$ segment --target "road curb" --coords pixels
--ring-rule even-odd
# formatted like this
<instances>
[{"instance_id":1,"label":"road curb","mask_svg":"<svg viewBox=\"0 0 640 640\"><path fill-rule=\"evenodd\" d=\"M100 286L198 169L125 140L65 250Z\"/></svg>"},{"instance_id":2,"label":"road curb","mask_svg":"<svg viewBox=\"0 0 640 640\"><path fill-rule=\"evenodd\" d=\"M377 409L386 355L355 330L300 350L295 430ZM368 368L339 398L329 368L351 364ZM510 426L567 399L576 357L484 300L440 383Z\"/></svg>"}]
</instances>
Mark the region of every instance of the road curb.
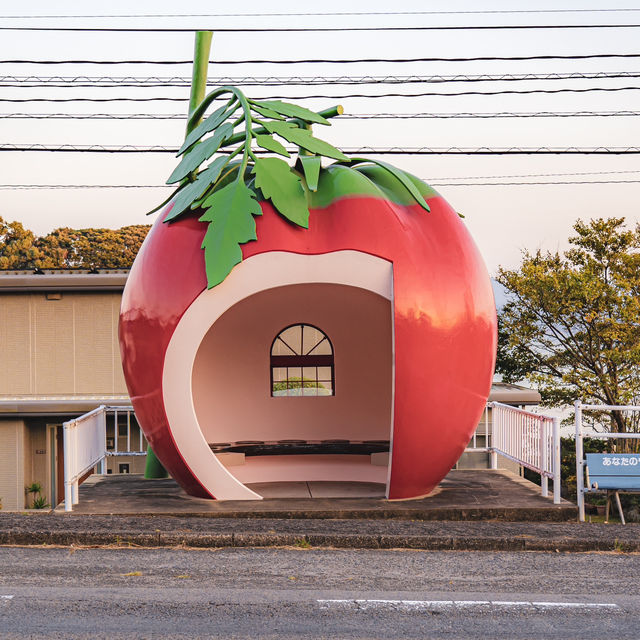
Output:
<instances>
[{"instance_id":1,"label":"road curb","mask_svg":"<svg viewBox=\"0 0 640 640\"><path fill-rule=\"evenodd\" d=\"M187 511L178 513L174 511L135 512L127 511L110 511L102 513L95 511L90 514L81 513L80 515L125 517L139 516L228 519L326 520L399 520L469 522L481 521L555 523L577 521L578 511L576 505L560 505L560 506L540 508L445 508L423 509L403 507L399 508L361 509L320 509L236 510L207 512L203 511ZM60 517L70 515L59 507L50 513Z\"/></svg>"},{"instance_id":2,"label":"road curb","mask_svg":"<svg viewBox=\"0 0 640 640\"><path fill-rule=\"evenodd\" d=\"M534 551L557 552L640 552L640 541L572 539L566 538L488 537L462 536L337 534L327 533L220 533L212 534L164 533L159 531L151 533L103 532L6 532L0 532L0 546L115 546L123 548L157 547L227 548L276 547L363 549L407 549L437 551Z\"/></svg>"}]
</instances>

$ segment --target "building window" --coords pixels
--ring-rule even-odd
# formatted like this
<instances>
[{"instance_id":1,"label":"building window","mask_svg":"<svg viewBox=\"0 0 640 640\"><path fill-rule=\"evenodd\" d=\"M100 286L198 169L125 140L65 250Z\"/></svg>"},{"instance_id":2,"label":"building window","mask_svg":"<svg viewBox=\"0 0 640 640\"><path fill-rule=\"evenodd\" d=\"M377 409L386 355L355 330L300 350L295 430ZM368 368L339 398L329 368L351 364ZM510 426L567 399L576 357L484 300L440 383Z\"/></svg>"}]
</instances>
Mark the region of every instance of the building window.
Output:
<instances>
[{"instance_id":1,"label":"building window","mask_svg":"<svg viewBox=\"0 0 640 640\"><path fill-rule=\"evenodd\" d=\"M333 347L327 335L316 327L305 324L296 324L285 328L277 335L272 344L270 361L271 373L271 395L275 397L290 396L328 396L335 395L334 363Z\"/></svg>"}]
</instances>

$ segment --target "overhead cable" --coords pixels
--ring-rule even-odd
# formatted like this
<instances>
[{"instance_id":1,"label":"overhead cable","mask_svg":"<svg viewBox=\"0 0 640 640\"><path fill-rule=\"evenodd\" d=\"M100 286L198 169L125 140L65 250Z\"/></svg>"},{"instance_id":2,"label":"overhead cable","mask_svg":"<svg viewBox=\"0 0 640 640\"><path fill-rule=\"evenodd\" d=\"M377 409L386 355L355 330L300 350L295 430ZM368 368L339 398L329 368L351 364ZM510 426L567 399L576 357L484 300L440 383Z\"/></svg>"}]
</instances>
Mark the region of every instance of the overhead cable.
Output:
<instances>
[{"instance_id":1,"label":"overhead cable","mask_svg":"<svg viewBox=\"0 0 640 640\"><path fill-rule=\"evenodd\" d=\"M270 59L211 60L212 64L218 65L257 64L285 65L298 64L317 64L390 63L448 62L512 61L563 60L577 60L615 58L620 59L640 57L640 53L599 53L597 54L567 55L494 56L456 57L383 58L333 59L288 59L284 60ZM58 65L72 64L99 65L192 65L193 59L179 60L90 60L86 59L70 60L50 60L9 59L0 60L0 64Z\"/></svg>"},{"instance_id":2,"label":"overhead cable","mask_svg":"<svg viewBox=\"0 0 640 640\"><path fill-rule=\"evenodd\" d=\"M541 81L639 78L640 73L633 71L533 73L517 74L468 74L420 76L416 75L354 76L305 76L283 77L268 76L264 77L216 77L208 79L207 85L266 86L352 85L443 83ZM65 88L176 87L189 87L192 81L191 77L142 77L124 76L120 77L106 76L93 77L87 76L0 76L0 86L38 88L46 87Z\"/></svg>"},{"instance_id":3,"label":"overhead cable","mask_svg":"<svg viewBox=\"0 0 640 640\"><path fill-rule=\"evenodd\" d=\"M124 33L194 33L198 31L211 31L215 33L282 33L373 32L392 31L396 32L417 31L448 31L527 30L624 29L639 28L640 24L625 23L615 24L558 24L468 25L374 26L352 27L264 27L250 28L238 27L200 26L196 28L187 28L173 27L169 28L153 27L140 28L132 27L78 27L66 26L62 27L42 26L0 26L0 31L37 32L77 32L90 33L101 32Z\"/></svg>"},{"instance_id":4,"label":"overhead cable","mask_svg":"<svg viewBox=\"0 0 640 640\"><path fill-rule=\"evenodd\" d=\"M93 14L75 15L8 15L0 16L0 19L85 19L98 18L102 19L109 18L204 18L209 17L213 18L236 17L305 17L380 16L411 15L478 15L497 14L566 13L601 13L636 12L640 10L635 8L598 8L594 9L540 9L518 10L475 10L441 11L386 11L376 12L372 11L362 12L298 12L276 13L239 13L197 14L193 13L185 14Z\"/></svg>"},{"instance_id":5,"label":"overhead cable","mask_svg":"<svg viewBox=\"0 0 640 640\"><path fill-rule=\"evenodd\" d=\"M488 119L511 118L571 118L594 117L635 117L640 116L640 111L621 110L619 111L580 111L558 112L549 111L531 112L446 112L404 113L386 113L342 114L333 120L353 120L382 119L396 120L409 119ZM86 120L165 120L186 119L186 115L182 113L132 113L126 114L106 113L0 113L0 119L53 119Z\"/></svg>"},{"instance_id":6,"label":"overhead cable","mask_svg":"<svg viewBox=\"0 0 640 640\"><path fill-rule=\"evenodd\" d=\"M439 148L419 147L410 148L406 147L379 148L373 147L343 148L344 154L403 155L570 155L629 155L640 154L640 147L601 147L506 147L502 148L480 147L443 147ZM159 145L148 146L128 145L82 145L62 144L58 145L30 144L6 144L0 144L0 151L9 152L53 152L88 153L176 153L178 149ZM289 152L296 153L298 148L290 148Z\"/></svg>"},{"instance_id":7,"label":"overhead cable","mask_svg":"<svg viewBox=\"0 0 640 640\"><path fill-rule=\"evenodd\" d=\"M423 181L428 183L431 187L457 187L462 186L466 187L487 186L532 186L555 185L587 185L591 184L598 185L640 184L640 180L613 180L543 181L517 182L482 182L460 183L450 183L434 182L423 179ZM0 184L0 190L69 190L92 189L168 189L173 187L170 185L61 185L9 185Z\"/></svg>"},{"instance_id":8,"label":"overhead cable","mask_svg":"<svg viewBox=\"0 0 640 640\"><path fill-rule=\"evenodd\" d=\"M288 100L317 99L338 100L350 98L364 98L368 99L395 98L444 97L476 96L515 95L573 93L608 92L615 92L636 90L640 89L637 85L626 87L600 87L545 89L483 91L468 91L441 93L437 92L405 93L361 94L343 94L329 95L325 94L288 96L280 95L255 97L260 100L284 99ZM0 102L17 103L49 102L54 103L79 102L158 102L162 101L171 102L185 102L187 98L183 97L155 96L157 97L122 97L100 98L75 97L65 98L0 98ZM223 96L217 100L224 100Z\"/></svg>"}]
</instances>

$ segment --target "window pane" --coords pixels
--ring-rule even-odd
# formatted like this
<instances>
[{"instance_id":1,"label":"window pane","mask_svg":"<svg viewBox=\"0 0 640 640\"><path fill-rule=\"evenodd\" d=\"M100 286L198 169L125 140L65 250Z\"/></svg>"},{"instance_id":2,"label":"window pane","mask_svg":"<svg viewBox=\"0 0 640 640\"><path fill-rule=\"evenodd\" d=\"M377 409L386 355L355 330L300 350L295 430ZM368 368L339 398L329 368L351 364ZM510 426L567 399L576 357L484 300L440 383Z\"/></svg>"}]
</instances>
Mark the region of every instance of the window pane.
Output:
<instances>
[{"instance_id":1,"label":"window pane","mask_svg":"<svg viewBox=\"0 0 640 640\"><path fill-rule=\"evenodd\" d=\"M331 381L321 381L320 383L319 381L318 391L318 395L332 395L332 385Z\"/></svg>"},{"instance_id":2,"label":"window pane","mask_svg":"<svg viewBox=\"0 0 640 640\"><path fill-rule=\"evenodd\" d=\"M278 337L275 341L272 348L271 353L273 355L296 355L293 350Z\"/></svg>"},{"instance_id":3,"label":"window pane","mask_svg":"<svg viewBox=\"0 0 640 640\"><path fill-rule=\"evenodd\" d=\"M301 355L301 349L302 329L301 325L297 325L290 327L279 334L279 338L290 347L294 354ZM276 355L291 355L291 351L286 350L281 354L273 354ZM276 340L276 344L280 342L280 340Z\"/></svg>"},{"instance_id":4,"label":"window pane","mask_svg":"<svg viewBox=\"0 0 640 640\"><path fill-rule=\"evenodd\" d=\"M325 338L325 335L320 331L314 327L308 325L304 325L303 335L303 339L302 348L305 355L311 352L317 344Z\"/></svg>"},{"instance_id":5,"label":"window pane","mask_svg":"<svg viewBox=\"0 0 640 640\"><path fill-rule=\"evenodd\" d=\"M318 390L315 386L313 387L304 387L302 390L302 395L305 396L317 396L318 394Z\"/></svg>"},{"instance_id":6,"label":"window pane","mask_svg":"<svg viewBox=\"0 0 640 640\"><path fill-rule=\"evenodd\" d=\"M287 371L285 367L273 367L273 381L276 382L286 380L287 375Z\"/></svg>"},{"instance_id":7,"label":"window pane","mask_svg":"<svg viewBox=\"0 0 640 640\"><path fill-rule=\"evenodd\" d=\"M290 367L287 369L288 373L287 377L290 383L291 382L295 381L299 386L302 379L302 371L301 367Z\"/></svg>"},{"instance_id":8,"label":"window pane","mask_svg":"<svg viewBox=\"0 0 640 640\"><path fill-rule=\"evenodd\" d=\"M317 367L303 367L303 376L305 381L311 381L315 383L317 376Z\"/></svg>"},{"instance_id":9,"label":"window pane","mask_svg":"<svg viewBox=\"0 0 640 640\"><path fill-rule=\"evenodd\" d=\"M331 380L332 377L331 372L331 367L318 367L318 378L321 380Z\"/></svg>"},{"instance_id":10,"label":"window pane","mask_svg":"<svg viewBox=\"0 0 640 640\"><path fill-rule=\"evenodd\" d=\"M309 355L331 355L332 351L330 342L324 337L319 343L315 345L309 353Z\"/></svg>"}]
</instances>

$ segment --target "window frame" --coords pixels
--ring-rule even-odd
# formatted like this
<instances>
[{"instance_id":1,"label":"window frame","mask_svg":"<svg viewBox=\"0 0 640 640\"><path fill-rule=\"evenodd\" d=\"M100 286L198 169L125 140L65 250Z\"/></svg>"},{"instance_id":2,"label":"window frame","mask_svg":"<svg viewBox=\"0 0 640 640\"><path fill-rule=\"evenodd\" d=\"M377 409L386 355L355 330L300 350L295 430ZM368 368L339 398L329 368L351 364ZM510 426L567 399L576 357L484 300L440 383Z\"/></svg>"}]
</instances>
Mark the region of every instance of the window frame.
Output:
<instances>
[{"instance_id":1,"label":"window frame","mask_svg":"<svg viewBox=\"0 0 640 640\"><path fill-rule=\"evenodd\" d=\"M270 358L270 397L274 398L291 397L303 397L307 398L318 397L332 397L336 395L335 382L335 369L334 358L335 354L333 344L327 333L315 325L303 322L297 322L286 326L279 331L272 341L269 352ZM318 383L317 367L330 367L331 394L323 395L307 395L291 396L287 395L277 396L273 393L274 377L274 368L284 368L300 367L303 372L305 367L316 367L316 383ZM274 346L279 338L287 347L294 349L279 337L292 327L302 327L302 340L304 335L304 327L309 327L319 332L324 337L310 350L313 351L325 339L329 345L331 354L312 354L273 355Z\"/></svg>"}]
</instances>

